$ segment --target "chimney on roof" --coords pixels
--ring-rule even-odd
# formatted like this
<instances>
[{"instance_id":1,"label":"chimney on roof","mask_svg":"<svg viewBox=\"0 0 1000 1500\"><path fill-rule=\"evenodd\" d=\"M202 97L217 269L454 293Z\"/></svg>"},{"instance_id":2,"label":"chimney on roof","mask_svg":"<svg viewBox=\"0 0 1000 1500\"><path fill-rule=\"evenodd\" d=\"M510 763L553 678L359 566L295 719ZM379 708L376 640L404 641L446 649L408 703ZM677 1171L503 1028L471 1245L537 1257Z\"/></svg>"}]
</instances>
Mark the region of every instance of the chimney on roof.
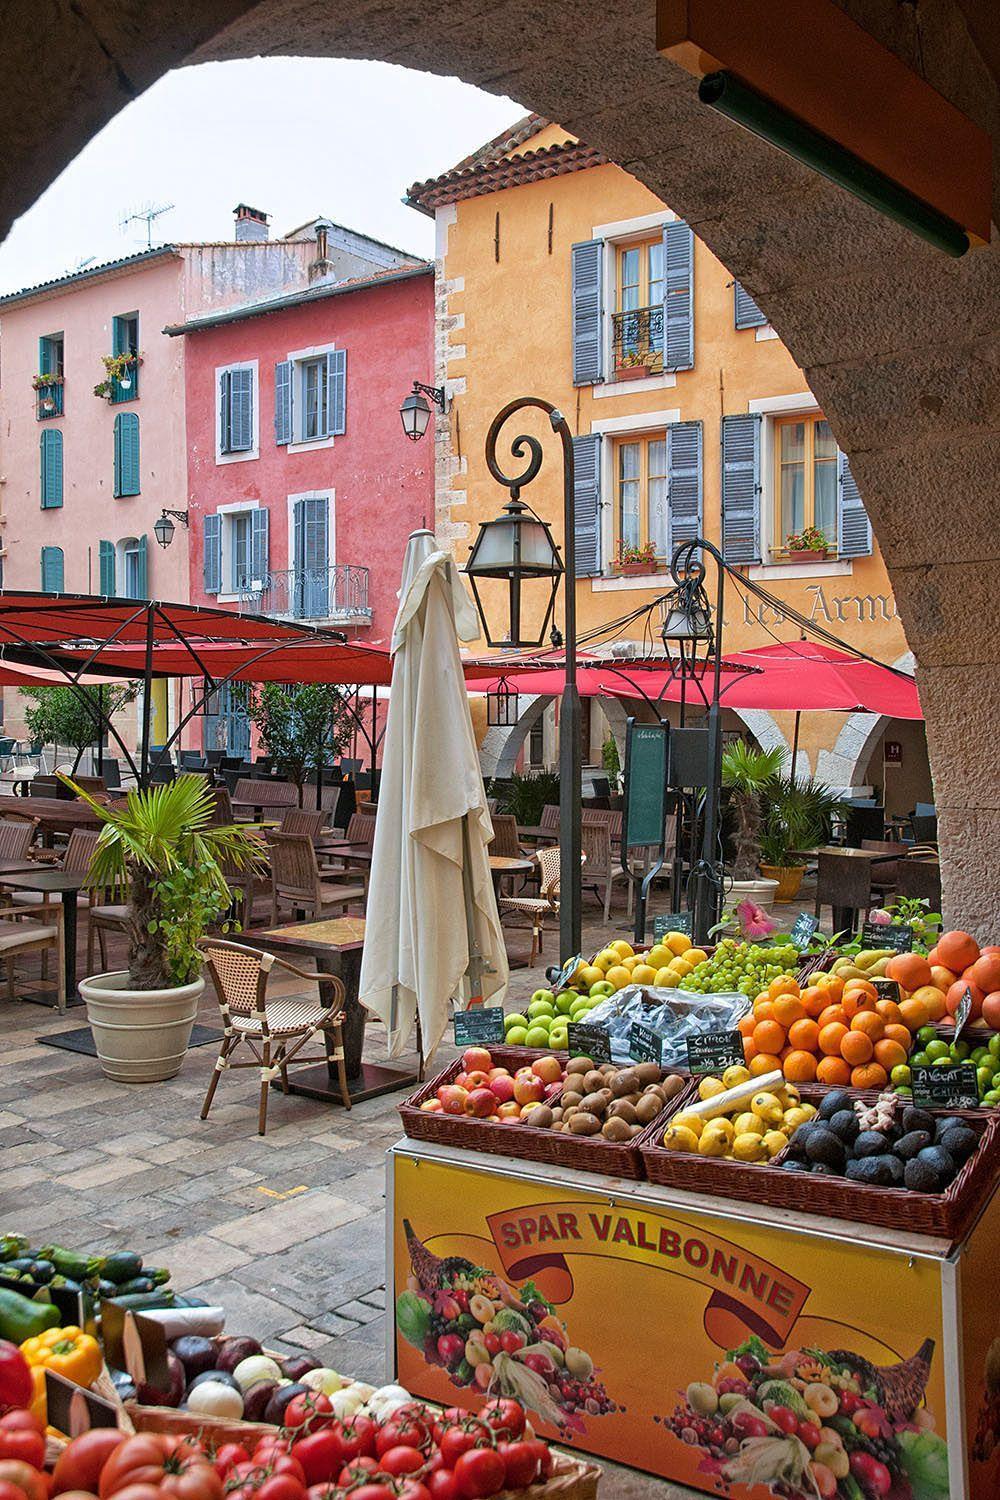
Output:
<instances>
[{"instance_id":1,"label":"chimney on roof","mask_svg":"<svg viewBox=\"0 0 1000 1500\"><path fill-rule=\"evenodd\" d=\"M268 218L267 213L240 202L234 210L235 222L235 237L237 242L264 242L269 239Z\"/></svg>"},{"instance_id":2,"label":"chimney on roof","mask_svg":"<svg viewBox=\"0 0 1000 1500\"><path fill-rule=\"evenodd\" d=\"M334 227L331 221L321 218L315 220L316 259L309 264L308 273L310 282L323 278L333 273L334 268L329 256L329 231Z\"/></svg>"}]
</instances>

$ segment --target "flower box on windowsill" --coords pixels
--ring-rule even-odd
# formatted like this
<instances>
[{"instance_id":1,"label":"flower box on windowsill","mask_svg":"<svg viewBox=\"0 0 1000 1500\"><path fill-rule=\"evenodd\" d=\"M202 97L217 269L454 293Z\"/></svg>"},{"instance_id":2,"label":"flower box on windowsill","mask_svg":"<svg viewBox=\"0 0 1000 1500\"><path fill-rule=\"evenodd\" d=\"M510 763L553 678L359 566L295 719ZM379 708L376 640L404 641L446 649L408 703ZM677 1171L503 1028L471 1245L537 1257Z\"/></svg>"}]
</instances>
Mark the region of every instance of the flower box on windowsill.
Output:
<instances>
[{"instance_id":1,"label":"flower box on windowsill","mask_svg":"<svg viewBox=\"0 0 1000 1500\"><path fill-rule=\"evenodd\" d=\"M797 549L786 551L785 556L789 562L797 564L826 561L829 556L829 549Z\"/></svg>"},{"instance_id":2,"label":"flower box on windowsill","mask_svg":"<svg viewBox=\"0 0 1000 1500\"><path fill-rule=\"evenodd\" d=\"M653 372L650 365L632 365L615 368L614 376L616 381L634 380L649 377Z\"/></svg>"},{"instance_id":3,"label":"flower box on windowsill","mask_svg":"<svg viewBox=\"0 0 1000 1500\"><path fill-rule=\"evenodd\" d=\"M613 564L613 572L614 576L633 577L655 574L662 570L659 560L644 561L617 563Z\"/></svg>"}]
</instances>

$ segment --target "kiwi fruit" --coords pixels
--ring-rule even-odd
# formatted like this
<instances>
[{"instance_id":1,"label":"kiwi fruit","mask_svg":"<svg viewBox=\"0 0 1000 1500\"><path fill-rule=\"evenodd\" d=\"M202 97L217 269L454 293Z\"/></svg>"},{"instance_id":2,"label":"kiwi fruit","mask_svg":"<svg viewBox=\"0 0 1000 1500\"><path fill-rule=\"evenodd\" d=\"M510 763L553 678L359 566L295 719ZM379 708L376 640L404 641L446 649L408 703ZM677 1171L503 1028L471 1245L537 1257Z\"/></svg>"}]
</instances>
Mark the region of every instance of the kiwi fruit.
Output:
<instances>
[{"instance_id":1,"label":"kiwi fruit","mask_svg":"<svg viewBox=\"0 0 1000 1500\"><path fill-rule=\"evenodd\" d=\"M670 1074L661 1082L660 1091L667 1102L675 1098L686 1088L686 1080L675 1074Z\"/></svg>"},{"instance_id":2,"label":"kiwi fruit","mask_svg":"<svg viewBox=\"0 0 1000 1500\"><path fill-rule=\"evenodd\" d=\"M540 1104L533 1108L525 1119L526 1124L533 1127L546 1129L551 1127L553 1123L553 1111L548 1105Z\"/></svg>"},{"instance_id":3,"label":"kiwi fruit","mask_svg":"<svg viewBox=\"0 0 1000 1500\"><path fill-rule=\"evenodd\" d=\"M647 1093L642 1096L634 1108L635 1121L642 1125L648 1125L657 1117L663 1107L661 1101L654 1093Z\"/></svg>"},{"instance_id":4,"label":"kiwi fruit","mask_svg":"<svg viewBox=\"0 0 1000 1500\"><path fill-rule=\"evenodd\" d=\"M602 1127L601 1122L595 1114L580 1110L573 1115L569 1123L569 1128L572 1134L590 1136L599 1133Z\"/></svg>"},{"instance_id":5,"label":"kiwi fruit","mask_svg":"<svg viewBox=\"0 0 1000 1500\"><path fill-rule=\"evenodd\" d=\"M632 1070L640 1086L644 1088L651 1084L658 1084L661 1076L661 1070L655 1062L645 1062L637 1065Z\"/></svg>"},{"instance_id":6,"label":"kiwi fruit","mask_svg":"<svg viewBox=\"0 0 1000 1500\"><path fill-rule=\"evenodd\" d=\"M611 1080L611 1088L613 1095L617 1098L623 1097L637 1090L638 1080L635 1069L627 1069L615 1074Z\"/></svg>"},{"instance_id":7,"label":"kiwi fruit","mask_svg":"<svg viewBox=\"0 0 1000 1500\"><path fill-rule=\"evenodd\" d=\"M603 1138L612 1142L620 1143L631 1139L632 1131L629 1123L618 1116L611 1116L605 1122L601 1130Z\"/></svg>"},{"instance_id":8,"label":"kiwi fruit","mask_svg":"<svg viewBox=\"0 0 1000 1500\"><path fill-rule=\"evenodd\" d=\"M619 1099L609 1105L607 1113L610 1118L620 1118L630 1125L636 1122L637 1116L637 1105L626 1099Z\"/></svg>"},{"instance_id":9,"label":"kiwi fruit","mask_svg":"<svg viewBox=\"0 0 1000 1500\"><path fill-rule=\"evenodd\" d=\"M564 1108L570 1106L579 1106L583 1097L581 1092L572 1090L564 1090L560 1096L560 1102Z\"/></svg>"},{"instance_id":10,"label":"kiwi fruit","mask_svg":"<svg viewBox=\"0 0 1000 1500\"><path fill-rule=\"evenodd\" d=\"M586 1056L581 1055L572 1059L567 1063L566 1070L566 1074L586 1074L594 1069L594 1064L592 1059Z\"/></svg>"},{"instance_id":11,"label":"kiwi fruit","mask_svg":"<svg viewBox=\"0 0 1000 1500\"><path fill-rule=\"evenodd\" d=\"M595 1069L590 1069L583 1077L584 1091L588 1094L598 1091L605 1086L605 1079L604 1074Z\"/></svg>"}]
</instances>

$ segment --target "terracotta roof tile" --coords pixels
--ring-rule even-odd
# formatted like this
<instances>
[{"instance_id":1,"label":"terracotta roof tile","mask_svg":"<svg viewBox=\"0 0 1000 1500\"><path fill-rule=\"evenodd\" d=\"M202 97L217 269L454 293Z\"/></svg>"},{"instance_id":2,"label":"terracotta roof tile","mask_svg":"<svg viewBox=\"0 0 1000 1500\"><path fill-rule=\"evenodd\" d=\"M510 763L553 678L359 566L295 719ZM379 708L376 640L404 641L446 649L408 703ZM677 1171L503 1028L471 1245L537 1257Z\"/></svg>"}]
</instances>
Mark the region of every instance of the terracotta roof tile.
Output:
<instances>
[{"instance_id":1,"label":"terracotta roof tile","mask_svg":"<svg viewBox=\"0 0 1000 1500\"><path fill-rule=\"evenodd\" d=\"M460 166L436 178L414 184L408 191L405 202L429 214L439 206L608 163L609 159L600 152L579 142L566 142L527 152L519 156L495 158L470 167Z\"/></svg>"}]
</instances>

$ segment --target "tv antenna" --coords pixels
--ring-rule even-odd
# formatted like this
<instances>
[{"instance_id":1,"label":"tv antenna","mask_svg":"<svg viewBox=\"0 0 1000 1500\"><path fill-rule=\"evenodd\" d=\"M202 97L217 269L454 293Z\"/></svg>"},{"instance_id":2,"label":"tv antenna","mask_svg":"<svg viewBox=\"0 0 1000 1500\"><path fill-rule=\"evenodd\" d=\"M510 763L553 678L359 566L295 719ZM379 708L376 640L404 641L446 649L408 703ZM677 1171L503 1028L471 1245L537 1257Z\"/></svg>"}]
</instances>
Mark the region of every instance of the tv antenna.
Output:
<instances>
[{"instance_id":1,"label":"tv antenna","mask_svg":"<svg viewBox=\"0 0 1000 1500\"><path fill-rule=\"evenodd\" d=\"M146 227L146 247L151 248L153 243L152 232L153 223L157 218L173 209L175 205L171 203L157 206L151 202L147 202L131 212L125 213L119 223L120 232L125 233L132 222L143 223Z\"/></svg>"}]
</instances>

